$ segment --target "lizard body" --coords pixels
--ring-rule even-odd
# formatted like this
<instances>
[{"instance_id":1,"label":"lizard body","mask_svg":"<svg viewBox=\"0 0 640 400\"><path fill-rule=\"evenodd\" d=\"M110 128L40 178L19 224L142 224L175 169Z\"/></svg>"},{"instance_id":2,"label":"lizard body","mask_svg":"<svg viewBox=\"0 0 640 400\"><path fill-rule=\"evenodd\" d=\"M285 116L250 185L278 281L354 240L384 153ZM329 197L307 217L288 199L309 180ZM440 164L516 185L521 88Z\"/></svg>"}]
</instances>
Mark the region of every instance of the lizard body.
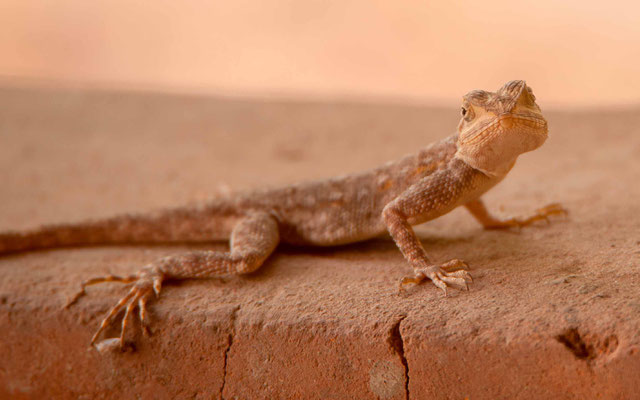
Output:
<instances>
[{"instance_id":1,"label":"lizard body","mask_svg":"<svg viewBox=\"0 0 640 400\"><path fill-rule=\"evenodd\" d=\"M179 208L148 214L122 216L76 224L45 227L29 232L9 232L0 234L0 254L44 248L115 243L202 242L229 239L230 252L195 251L162 258L141 269L137 274L126 277L106 276L85 281L80 292L71 300L70 305L84 294L84 286L107 281L130 283L133 287L110 311L92 340L92 345L121 309L126 309L120 337L114 342L122 346L129 317L137 306L143 327L148 326L146 304L153 291L158 295L164 279L205 278L256 271L281 242L304 245L327 246L362 241L388 232L414 270L414 276L403 279L402 283L419 283L428 279L446 292L448 286L466 287L471 278L463 261L455 259L437 265L430 260L411 226L432 220L463 204L487 229L523 226L550 215L566 212L559 205L553 204L541 209L530 218L502 220L491 216L479 197L503 179L513 166L518 155L539 147L547 138L547 126L530 88L522 81L510 81L496 92L472 91L463 97L462 116L457 133L399 160L368 171L325 180L296 184L281 188L254 190L214 200L201 206Z\"/></svg>"},{"instance_id":2,"label":"lizard body","mask_svg":"<svg viewBox=\"0 0 640 400\"><path fill-rule=\"evenodd\" d=\"M434 174L453 173L468 174L465 178L478 192L467 191L450 206L462 205L467 198L474 198L500 181L504 177L490 177L455 159L457 133L431 145L417 153L369 171L325 180L300 183L281 188L253 190L210 201L206 205L165 210L155 213L136 215L132 214L78 224L50 226L31 232L1 235L0 252L13 252L33 249L80 245L114 243L198 242L228 240L236 224L249 213L264 212L271 214L278 222L280 242L299 245L328 246L357 242L384 234L387 230L383 217L384 207L413 185ZM411 224L421 223L447 212L440 207L433 215L424 214L418 219L412 218Z\"/></svg>"}]
</instances>

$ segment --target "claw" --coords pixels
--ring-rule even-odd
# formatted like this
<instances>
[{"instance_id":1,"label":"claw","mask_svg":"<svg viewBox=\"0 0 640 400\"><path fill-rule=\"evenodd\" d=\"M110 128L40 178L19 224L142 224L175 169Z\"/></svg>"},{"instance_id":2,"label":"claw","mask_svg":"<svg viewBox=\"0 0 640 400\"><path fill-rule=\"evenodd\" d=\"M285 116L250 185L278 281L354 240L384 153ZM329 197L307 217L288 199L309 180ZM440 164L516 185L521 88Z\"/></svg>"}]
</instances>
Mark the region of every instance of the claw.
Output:
<instances>
[{"instance_id":1,"label":"claw","mask_svg":"<svg viewBox=\"0 0 640 400\"><path fill-rule=\"evenodd\" d=\"M151 332L150 331L146 308L146 300L145 298L141 298L138 302L140 320L143 331L143 332L146 336L150 336Z\"/></svg>"},{"instance_id":2,"label":"claw","mask_svg":"<svg viewBox=\"0 0 640 400\"><path fill-rule=\"evenodd\" d=\"M162 283L161 279L154 279L153 284L153 290L157 298L158 297L160 296L161 287L161 283Z\"/></svg>"},{"instance_id":3,"label":"claw","mask_svg":"<svg viewBox=\"0 0 640 400\"><path fill-rule=\"evenodd\" d=\"M124 336L130 315L137 303L134 297L134 300L130 302L127 306L125 313L122 320L121 331L120 340L121 348L124 347Z\"/></svg>"}]
</instances>

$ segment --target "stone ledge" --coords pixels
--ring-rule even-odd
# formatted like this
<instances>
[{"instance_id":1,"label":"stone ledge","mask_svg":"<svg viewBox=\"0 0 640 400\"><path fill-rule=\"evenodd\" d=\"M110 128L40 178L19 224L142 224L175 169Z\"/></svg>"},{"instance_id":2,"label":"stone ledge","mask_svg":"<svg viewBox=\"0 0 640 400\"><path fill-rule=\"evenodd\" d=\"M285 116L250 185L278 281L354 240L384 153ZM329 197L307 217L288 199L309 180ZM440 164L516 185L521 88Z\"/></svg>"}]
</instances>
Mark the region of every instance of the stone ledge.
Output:
<instances>
[{"instance_id":1,"label":"stone ledge","mask_svg":"<svg viewBox=\"0 0 640 400\"><path fill-rule=\"evenodd\" d=\"M639 322L640 298L639 176L640 112L550 113L551 138L543 148L523 157L507 180L487 195L489 204L517 214L559 200L571 211L570 217L514 233L482 231L461 209L418 229L427 250L435 259L462 258L470 262L475 280L471 290L445 298L429 284L398 294L397 282L409 270L393 243L386 239L330 249L281 248L262 269L247 277L166 284L160 300L151 304L153 337L132 336L134 351L100 354L87 345L103 314L121 297L124 289L116 284L97 286L68 311L61 308L83 279L107 272L125 274L158 257L188 249L184 246L101 247L53 250L1 257L0 267L0 398L364 398L400 399L591 398L635 398L640 366ZM0 89L0 181L4 182L0 198L0 229L19 228L181 203L215 194L224 180L232 189L254 186L258 175L271 185L365 168L400 155L444 135L455 123L455 112L385 105L271 103L143 94ZM261 150L247 149L247 143L256 143ZM203 247L225 249L224 243ZM354 154L354 144L365 144Z\"/></svg>"}]
</instances>

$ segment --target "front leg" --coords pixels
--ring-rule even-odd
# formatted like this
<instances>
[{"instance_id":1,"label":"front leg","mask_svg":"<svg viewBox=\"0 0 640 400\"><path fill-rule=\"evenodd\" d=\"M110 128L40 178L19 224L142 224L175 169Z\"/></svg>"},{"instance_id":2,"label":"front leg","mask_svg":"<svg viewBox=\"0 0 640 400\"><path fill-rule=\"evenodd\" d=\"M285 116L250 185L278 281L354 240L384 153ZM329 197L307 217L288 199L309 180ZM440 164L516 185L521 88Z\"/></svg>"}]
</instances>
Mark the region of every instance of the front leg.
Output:
<instances>
[{"instance_id":1,"label":"front leg","mask_svg":"<svg viewBox=\"0 0 640 400\"><path fill-rule=\"evenodd\" d=\"M537 221L542 220L549 222L549 216L554 215L567 215L569 212L557 203L553 203L536 210L534 214L528 217L522 218L513 218L501 219L494 216L489 212L481 199L476 199L464 205L472 215L483 225L484 229L501 229L520 228L531 224Z\"/></svg>"},{"instance_id":2,"label":"front leg","mask_svg":"<svg viewBox=\"0 0 640 400\"><path fill-rule=\"evenodd\" d=\"M476 177L471 169L455 161L448 168L426 177L412 186L387 205L383 211L383 218L390 234L406 259L412 266L414 270L414 276L404 278L401 282L401 286L407 283L421 283L428 278L447 295L447 286L452 285L468 289L468 282L472 281L470 274L462 268L468 267L465 262L454 258L442 264L433 263L427 255L425 250L412 228L410 222L423 222L445 214L457 205L473 189L476 182Z\"/></svg>"}]
</instances>

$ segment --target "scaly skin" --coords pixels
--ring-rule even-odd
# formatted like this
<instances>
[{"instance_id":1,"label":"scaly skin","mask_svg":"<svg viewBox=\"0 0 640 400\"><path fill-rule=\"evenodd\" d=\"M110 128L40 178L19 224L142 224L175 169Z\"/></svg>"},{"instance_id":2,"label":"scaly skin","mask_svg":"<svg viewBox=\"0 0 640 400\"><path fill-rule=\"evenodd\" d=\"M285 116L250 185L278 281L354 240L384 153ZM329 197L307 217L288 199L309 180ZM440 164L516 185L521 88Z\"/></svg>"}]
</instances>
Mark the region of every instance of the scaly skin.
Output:
<instances>
[{"instance_id":1,"label":"scaly skin","mask_svg":"<svg viewBox=\"0 0 640 400\"><path fill-rule=\"evenodd\" d=\"M95 345L100 335L121 310L125 310L120 337L99 342L96 347L100 350L124 345L129 318L137 306L145 333L148 325L146 304L152 293L159 295L162 282L167 279L209 278L255 271L281 243L326 246L362 241L389 232L404 256L414 269L414 275L403 279L400 284L424 282L427 278L446 293L448 286L467 288L471 278L464 261L453 259L439 265L430 260L411 226L434 219L463 204L486 229L521 227L554 214L567 213L560 205L553 204L540 209L530 218L503 220L490 215L479 197L503 179L519 155L542 145L547 136L547 123L535 101L532 91L523 81L511 81L495 92L474 90L463 97L462 116L457 133L429 146L417 153L366 172L326 180L293 185L282 188L253 191L213 201L202 207L172 209L153 214L120 216L108 219L77 224L46 227L29 232L11 232L0 234L0 254L54 247L121 243L198 242L230 239L230 252L194 251L163 258L144 267L136 274L127 277L107 276L89 279L82 284L82 289L67 305L72 304L82 296L87 285L110 281L131 284L131 289L109 312L91 341Z\"/></svg>"}]
</instances>

